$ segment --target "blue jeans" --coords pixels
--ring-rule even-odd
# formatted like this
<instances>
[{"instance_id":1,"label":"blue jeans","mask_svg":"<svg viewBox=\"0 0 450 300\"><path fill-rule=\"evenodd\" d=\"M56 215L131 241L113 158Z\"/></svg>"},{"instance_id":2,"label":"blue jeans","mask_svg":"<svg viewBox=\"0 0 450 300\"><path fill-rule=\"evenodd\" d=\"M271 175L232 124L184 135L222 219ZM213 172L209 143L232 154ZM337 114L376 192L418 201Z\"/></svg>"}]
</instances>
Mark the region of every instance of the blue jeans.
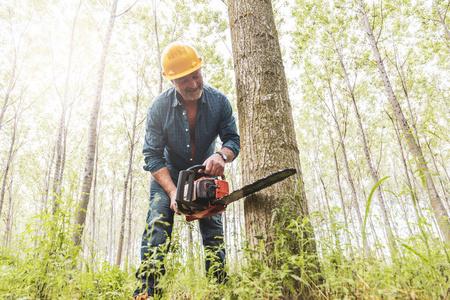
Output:
<instances>
[{"instance_id":1,"label":"blue jeans","mask_svg":"<svg viewBox=\"0 0 450 300\"><path fill-rule=\"evenodd\" d=\"M143 234L141 246L141 265L136 275L140 279L147 288L152 290L156 287L158 278L166 272L163 263L164 257L168 250L173 226L174 217L174 213L170 208L170 199L161 186L153 179L150 186L150 205L146 220L147 224ZM222 214L216 215L199 220L199 225L202 238L203 244L207 253L205 263L206 271L217 278L219 282L224 281L226 276L224 269L225 259L225 253L223 235ZM177 182L176 178L171 178Z\"/></svg>"}]
</instances>

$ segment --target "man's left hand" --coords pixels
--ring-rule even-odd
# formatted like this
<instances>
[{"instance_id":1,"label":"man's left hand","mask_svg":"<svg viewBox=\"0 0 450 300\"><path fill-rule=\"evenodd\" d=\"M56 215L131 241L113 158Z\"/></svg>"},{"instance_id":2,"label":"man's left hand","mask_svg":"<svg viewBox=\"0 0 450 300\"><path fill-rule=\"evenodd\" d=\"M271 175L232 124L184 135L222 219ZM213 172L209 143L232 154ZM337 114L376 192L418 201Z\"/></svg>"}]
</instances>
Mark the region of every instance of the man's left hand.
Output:
<instances>
[{"instance_id":1,"label":"man's left hand","mask_svg":"<svg viewBox=\"0 0 450 300\"><path fill-rule=\"evenodd\" d=\"M225 165L223 158L219 155L215 153L209 157L202 165L206 166L205 170L205 174L213 176L223 176Z\"/></svg>"}]
</instances>

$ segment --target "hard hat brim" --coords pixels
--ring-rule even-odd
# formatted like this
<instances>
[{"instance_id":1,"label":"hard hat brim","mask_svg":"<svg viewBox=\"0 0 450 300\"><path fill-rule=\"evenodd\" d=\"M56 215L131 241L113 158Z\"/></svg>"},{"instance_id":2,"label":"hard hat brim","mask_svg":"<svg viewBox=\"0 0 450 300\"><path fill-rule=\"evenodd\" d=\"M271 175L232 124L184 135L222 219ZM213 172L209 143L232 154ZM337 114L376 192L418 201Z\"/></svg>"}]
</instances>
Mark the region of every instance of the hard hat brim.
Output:
<instances>
[{"instance_id":1,"label":"hard hat brim","mask_svg":"<svg viewBox=\"0 0 450 300\"><path fill-rule=\"evenodd\" d=\"M176 74L169 76L171 75L166 75L163 71L162 75L168 80L172 80L180 78L190 74L196 71L202 67L203 66L203 62L201 58L199 58L200 62L195 66L186 70L183 72Z\"/></svg>"}]
</instances>

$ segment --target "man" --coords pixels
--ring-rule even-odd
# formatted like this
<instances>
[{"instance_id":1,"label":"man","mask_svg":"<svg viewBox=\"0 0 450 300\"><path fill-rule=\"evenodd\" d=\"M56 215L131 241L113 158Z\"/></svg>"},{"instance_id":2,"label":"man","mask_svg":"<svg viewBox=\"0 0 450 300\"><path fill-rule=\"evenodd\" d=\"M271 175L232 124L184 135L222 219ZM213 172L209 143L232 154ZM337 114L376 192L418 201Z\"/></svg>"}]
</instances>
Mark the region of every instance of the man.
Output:
<instances>
[{"instance_id":1,"label":"man","mask_svg":"<svg viewBox=\"0 0 450 300\"><path fill-rule=\"evenodd\" d=\"M198 164L206 165L205 173L214 176L223 175L225 163L233 161L239 153L240 141L230 103L224 95L217 90L204 84L201 71L202 61L196 50L187 44L176 42L167 46L163 52L161 61L164 77L174 85L157 97L148 111L146 132L143 150L145 161L144 169L151 172L153 177L150 188L150 206L147 217L147 226L143 235L141 249L141 265L136 276L141 280L142 286L135 291L135 295L153 296L157 287L157 280L164 272L163 259L168 246L172 231L174 216L177 212L176 195L176 184L179 171ZM222 216L220 214L199 220L199 225L205 250L213 255L207 255L206 270L217 278L218 282L223 282L226 275L224 271L225 255L223 240ZM220 151L215 152L215 141L218 135L223 144ZM213 270L212 265L219 266Z\"/></svg>"}]
</instances>

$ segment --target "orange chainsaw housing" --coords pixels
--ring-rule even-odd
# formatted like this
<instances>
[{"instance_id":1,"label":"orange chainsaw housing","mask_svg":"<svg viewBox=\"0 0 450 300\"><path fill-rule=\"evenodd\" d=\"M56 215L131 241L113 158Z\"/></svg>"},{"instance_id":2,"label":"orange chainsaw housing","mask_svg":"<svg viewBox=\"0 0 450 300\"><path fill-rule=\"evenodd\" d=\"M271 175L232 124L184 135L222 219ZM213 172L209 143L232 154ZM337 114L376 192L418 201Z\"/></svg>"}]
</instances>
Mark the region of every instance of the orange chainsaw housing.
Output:
<instances>
[{"instance_id":1,"label":"orange chainsaw housing","mask_svg":"<svg viewBox=\"0 0 450 300\"><path fill-rule=\"evenodd\" d=\"M190 215L186 215L186 221L190 222L195 220L204 218L213 215L223 212L226 208L226 206L222 204L210 204L210 206L206 209L201 211ZM214 179L214 184L216 185L215 194L215 200L220 199L229 194L229 185L227 181L219 179Z\"/></svg>"},{"instance_id":2,"label":"orange chainsaw housing","mask_svg":"<svg viewBox=\"0 0 450 300\"><path fill-rule=\"evenodd\" d=\"M216 199L220 199L229 194L229 186L227 181L218 179L215 179L214 181L217 187L216 190Z\"/></svg>"}]
</instances>

